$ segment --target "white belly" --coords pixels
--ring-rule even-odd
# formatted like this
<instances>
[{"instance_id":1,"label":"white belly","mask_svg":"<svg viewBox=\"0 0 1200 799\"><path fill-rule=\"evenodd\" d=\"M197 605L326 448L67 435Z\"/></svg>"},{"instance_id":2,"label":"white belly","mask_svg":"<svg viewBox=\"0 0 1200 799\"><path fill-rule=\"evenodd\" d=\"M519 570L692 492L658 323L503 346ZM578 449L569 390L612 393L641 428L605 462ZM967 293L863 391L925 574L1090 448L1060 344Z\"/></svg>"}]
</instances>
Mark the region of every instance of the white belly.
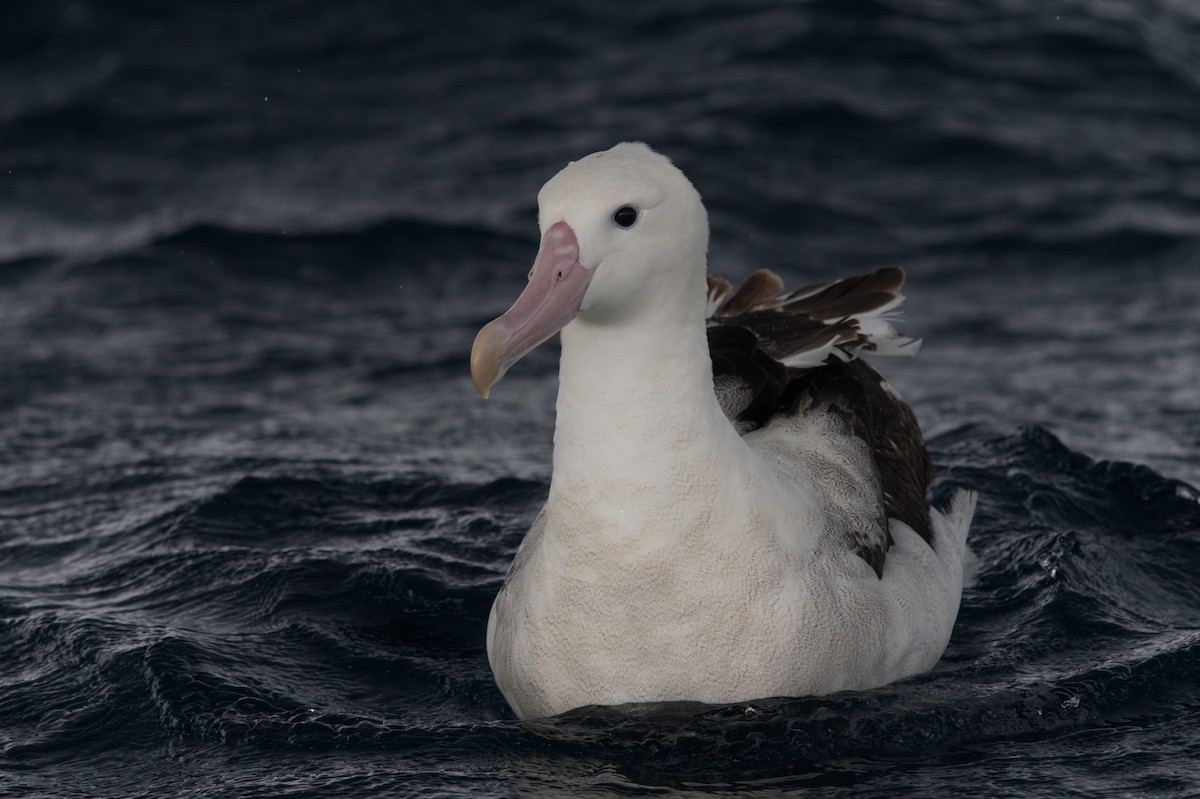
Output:
<instances>
[{"instance_id":1,"label":"white belly","mask_svg":"<svg viewBox=\"0 0 1200 799\"><path fill-rule=\"evenodd\" d=\"M586 564L564 555L551 534L535 536L493 606L488 635L489 658L502 692L521 718L543 717L586 705L685 700L720 704L776 696L801 696L872 687L930 668L939 658L949 638L961 585L961 566L956 566L957 580L928 545L905 527L893 528L897 539L881 581L867 564L851 552L809 552L800 561L770 544L711 553L702 547L626 563L605 563L598 552Z\"/></svg>"}]
</instances>

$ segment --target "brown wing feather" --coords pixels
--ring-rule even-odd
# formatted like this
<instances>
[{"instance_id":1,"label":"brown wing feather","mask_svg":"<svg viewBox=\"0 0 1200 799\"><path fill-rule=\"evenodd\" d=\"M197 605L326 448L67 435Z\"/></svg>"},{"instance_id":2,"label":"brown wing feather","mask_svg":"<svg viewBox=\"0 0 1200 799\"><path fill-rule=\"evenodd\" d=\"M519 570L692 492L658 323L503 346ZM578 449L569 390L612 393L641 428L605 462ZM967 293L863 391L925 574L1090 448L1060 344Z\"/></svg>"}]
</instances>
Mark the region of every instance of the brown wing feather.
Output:
<instances>
[{"instance_id":1,"label":"brown wing feather","mask_svg":"<svg viewBox=\"0 0 1200 799\"><path fill-rule=\"evenodd\" d=\"M760 269L751 274L742 285L718 310L716 315L720 317L729 317L755 310L778 307L780 296L783 291L783 281L770 270Z\"/></svg>"},{"instance_id":2,"label":"brown wing feather","mask_svg":"<svg viewBox=\"0 0 1200 799\"><path fill-rule=\"evenodd\" d=\"M817 350L834 341L835 346L857 350L861 345L858 325L852 318L829 323L801 316L774 311L753 311L719 319L722 326L735 326L752 331L757 336L759 348L769 356L783 362L793 354Z\"/></svg>"},{"instance_id":3,"label":"brown wing feather","mask_svg":"<svg viewBox=\"0 0 1200 799\"><path fill-rule=\"evenodd\" d=\"M897 300L904 281L904 271L895 267L889 267L872 272L842 279L829 284L811 286L792 292L782 299L782 309L789 313L803 315L822 320L839 319L875 311Z\"/></svg>"}]
</instances>

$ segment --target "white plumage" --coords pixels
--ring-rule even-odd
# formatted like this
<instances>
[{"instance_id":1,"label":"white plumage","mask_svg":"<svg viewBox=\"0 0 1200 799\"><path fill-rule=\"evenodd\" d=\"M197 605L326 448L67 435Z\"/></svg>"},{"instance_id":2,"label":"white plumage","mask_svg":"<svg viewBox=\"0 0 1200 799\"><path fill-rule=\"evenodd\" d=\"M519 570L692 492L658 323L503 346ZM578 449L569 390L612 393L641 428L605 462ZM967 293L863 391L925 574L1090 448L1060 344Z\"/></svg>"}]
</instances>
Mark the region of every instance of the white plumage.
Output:
<instances>
[{"instance_id":1,"label":"white plumage","mask_svg":"<svg viewBox=\"0 0 1200 799\"><path fill-rule=\"evenodd\" d=\"M856 356L860 350L916 351L888 322L903 274L892 269L786 295L769 272L730 297L728 284L706 281L707 219L697 191L668 160L640 144L623 144L570 164L538 194L543 241L526 291L509 312L482 330L471 357L476 385L484 395L514 361L562 328L562 353L552 478L548 501L526 537L491 611L486 647L498 685L519 717L544 717L585 705L680 700L720 703L873 687L929 669L938 661L950 637L962 591L965 542L975 495L960 491L946 512L924 510L929 464L909 409Z\"/></svg>"}]
</instances>

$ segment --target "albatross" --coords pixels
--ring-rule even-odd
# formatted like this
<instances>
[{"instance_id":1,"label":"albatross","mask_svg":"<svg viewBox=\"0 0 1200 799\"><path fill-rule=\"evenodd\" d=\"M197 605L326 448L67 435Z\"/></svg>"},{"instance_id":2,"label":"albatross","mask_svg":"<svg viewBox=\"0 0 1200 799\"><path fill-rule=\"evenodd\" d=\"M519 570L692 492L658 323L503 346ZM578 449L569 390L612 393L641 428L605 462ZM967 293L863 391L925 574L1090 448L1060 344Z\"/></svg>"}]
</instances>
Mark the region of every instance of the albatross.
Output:
<instances>
[{"instance_id":1,"label":"albatross","mask_svg":"<svg viewBox=\"0 0 1200 799\"><path fill-rule=\"evenodd\" d=\"M585 706L677 701L721 704L872 688L931 669L947 646L959 607L975 494L961 489L941 511L925 504L933 469L913 412L860 355L911 354L920 344L892 328L905 274L895 267L789 291L771 271L759 270L739 287L707 274L708 220L700 195L678 167L642 143L623 143L568 164L538 194L541 241L526 287L509 310L479 331L470 356L473 382L484 397L517 360L561 330L561 355L549 497L520 546L490 612L485 645L499 690L520 718L546 717Z\"/></svg>"}]
</instances>

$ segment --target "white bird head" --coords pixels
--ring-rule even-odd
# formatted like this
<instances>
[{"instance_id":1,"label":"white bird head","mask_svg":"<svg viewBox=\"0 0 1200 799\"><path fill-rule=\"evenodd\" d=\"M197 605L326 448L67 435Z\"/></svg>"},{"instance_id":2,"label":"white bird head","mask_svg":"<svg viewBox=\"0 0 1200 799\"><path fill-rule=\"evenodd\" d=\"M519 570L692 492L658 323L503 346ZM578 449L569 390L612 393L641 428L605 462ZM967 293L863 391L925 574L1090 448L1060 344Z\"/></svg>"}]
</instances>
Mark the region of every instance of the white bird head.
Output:
<instances>
[{"instance_id":1,"label":"white bird head","mask_svg":"<svg viewBox=\"0 0 1200 799\"><path fill-rule=\"evenodd\" d=\"M538 195L541 244L525 290L510 309L479 332L472 349L471 368L476 388L484 397L512 364L578 317L594 324L622 324L657 310L669 299L703 290L708 233L707 216L698 193L682 172L667 159L640 143L624 143L569 164L542 187Z\"/></svg>"}]
</instances>

